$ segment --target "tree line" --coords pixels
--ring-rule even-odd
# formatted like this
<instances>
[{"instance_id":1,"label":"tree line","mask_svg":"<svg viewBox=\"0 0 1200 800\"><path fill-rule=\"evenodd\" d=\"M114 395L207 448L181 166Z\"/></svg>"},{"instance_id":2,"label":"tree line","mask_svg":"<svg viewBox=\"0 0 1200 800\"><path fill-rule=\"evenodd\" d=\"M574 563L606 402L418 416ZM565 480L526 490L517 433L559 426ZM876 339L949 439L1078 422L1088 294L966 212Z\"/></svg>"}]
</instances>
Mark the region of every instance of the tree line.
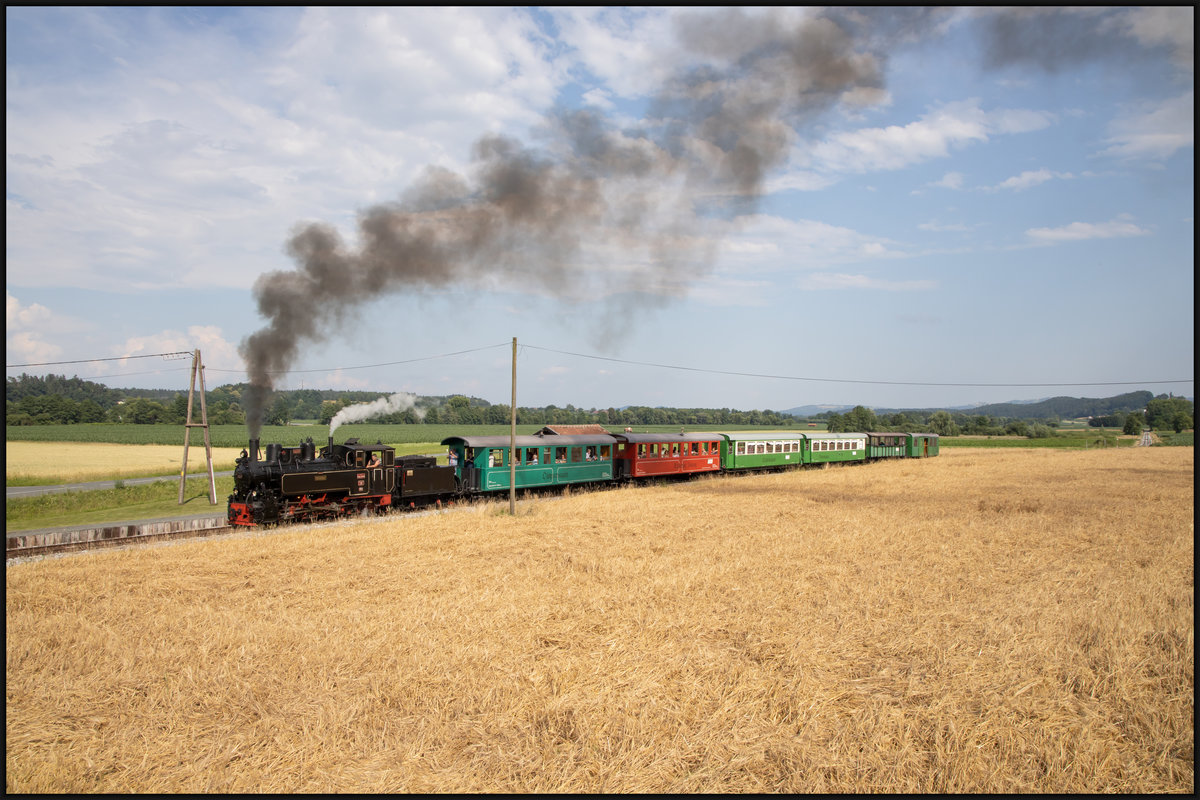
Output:
<instances>
[{"instance_id":1,"label":"tree line","mask_svg":"<svg viewBox=\"0 0 1200 800\"><path fill-rule=\"evenodd\" d=\"M955 412L940 410L930 412L910 411L876 415L871 409L859 406L845 413L825 412L815 415L817 419L826 419L830 432L875 431L929 432L945 436L973 435L1042 438L1050 437L1063 420L1053 415L1041 419L1011 418L979 413ZM1134 408L1107 415L1089 418L1089 425L1095 427L1118 427L1126 434L1137 435L1145 428L1180 431L1194 427L1194 403L1184 398L1163 394L1148 400L1144 409ZM1130 396L1140 399L1137 394Z\"/></svg>"},{"instance_id":2,"label":"tree line","mask_svg":"<svg viewBox=\"0 0 1200 800\"><path fill-rule=\"evenodd\" d=\"M1121 427L1126 434L1136 434L1147 428L1158 430L1171 430L1178 432L1194 427L1194 403L1185 398L1168 395L1161 395L1148 401L1144 409L1092 417L1088 424L1095 427Z\"/></svg>"},{"instance_id":3,"label":"tree line","mask_svg":"<svg viewBox=\"0 0 1200 800\"><path fill-rule=\"evenodd\" d=\"M564 406L517 407L517 424L524 425L600 424L605 426L668 425L691 426L752 425L791 427L799 422L797 417L770 410L743 411L734 409L670 408L635 406L622 408L584 409L569 404ZM504 404L492 404L477 398L455 395L441 398L419 398L414 408L373 418L374 422L408 424L508 424L511 418L511 406ZM346 404L339 401L328 401L322 404L321 423L328 423Z\"/></svg>"},{"instance_id":4,"label":"tree line","mask_svg":"<svg viewBox=\"0 0 1200 800\"><path fill-rule=\"evenodd\" d=\"M113 389L95 382L58 375L34 376L24 375L6 380L6 425L98 423L147 424L183 424L187 416L187 393L168 390ZM586 409L568 406L517 407L518 425L599 424L609 427L644 426L673 426L690 427L753 426L794 427L808 420L778 411L633 406L622 408ZM822 412L811 419L826 421L830 432L869 431L931 432L946 436L967 435L1049 437L1062 420L1055 416L1034 419L942 410L912 410L878 414L862 405L844 413ZM1111 409L1119 401L1144 402L1144 407L1133 406L1089 419L1089 425L1122 428L1126 433L1139 434L1143 427L1177 431L1193 428L1194 404L1185 398L1163 395L1144 400L1149 393L1138 392L1092 403ZM373 418L373 422L396 424L507 424L510 420L510 406L460 395L417 397L413 408ZM381 392L302 389L277 392L263 421L269 425L284 425L297 420L315 420L327 425L341 408L389 396ZM247 383L221 385L204 394L209 423L215 425L246 424L241 402ZM192 410L192 421L200 420L198 396Z\"/></svg>"}]
</instances>

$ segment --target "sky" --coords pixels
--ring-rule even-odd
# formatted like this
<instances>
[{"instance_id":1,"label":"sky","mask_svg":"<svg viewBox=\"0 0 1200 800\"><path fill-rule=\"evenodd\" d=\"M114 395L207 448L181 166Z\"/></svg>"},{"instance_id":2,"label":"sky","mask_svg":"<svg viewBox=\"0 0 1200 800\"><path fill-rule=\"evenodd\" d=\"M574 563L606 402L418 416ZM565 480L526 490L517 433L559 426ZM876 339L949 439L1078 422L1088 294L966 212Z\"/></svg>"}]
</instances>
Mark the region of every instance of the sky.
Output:
<instances>
[{"instance_id":1,"label":"sky","mask_svg":"<svg viewBox=\"0 0 1200 800\"><path fill-rule=\"evenodd\" d=\"M517 405L603 408L630 405L780 410L813 404L920 409L1061 396L1105 397L1139 389L1194 396L1194 8L986 9L72 8L6 7L6 375L72 374L115 387L188 389L190 360L161 354L201 350L207 387L249 381L261 392L303 388L469 395L509 403L516 338Z\"/></svg>"}]
</instances>

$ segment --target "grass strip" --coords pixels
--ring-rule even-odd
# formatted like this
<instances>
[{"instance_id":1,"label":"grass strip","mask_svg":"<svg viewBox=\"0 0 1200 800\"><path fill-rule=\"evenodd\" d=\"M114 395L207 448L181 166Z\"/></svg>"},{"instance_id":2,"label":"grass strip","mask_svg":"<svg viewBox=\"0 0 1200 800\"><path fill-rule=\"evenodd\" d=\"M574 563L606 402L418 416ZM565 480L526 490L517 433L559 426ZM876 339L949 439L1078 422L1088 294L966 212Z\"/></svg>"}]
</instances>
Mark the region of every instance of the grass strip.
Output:
<instances>
[{"instance_id":1,"label":"grass strip","mask_svg":"<svg viewBox=\"0 0 1200 800\"><path fill-rule=\"evenodd\" d=\"M183 517L206 513L221 513L225 511L228 495L233 491L233 480L231 476L216 478L217 506L209 503L207 478L188 479L185 489L185 499L182 505L178 502L178 481L167 481L131 486L118 484L117 488L79 492L73 491L6 500L6 528L10 531L92 524L100 524L165 517Z\"/></svg>"},{"instance_id":2,"label":"grass strip","mask_svg":"<svg viewBox=\"0 0 1200 800\"><path fill-rule=\"evenodd\" d=\"M1039 449L1093 449L1117 447L1132 447L1138 443L1136 438L1120 438L1094 435L1088 436L1075 435L1031 439L1020 437L988 437L984 438L966 437L940 437L939 446L945 448L1016 448Z\"/></svg>"}]
</instances>

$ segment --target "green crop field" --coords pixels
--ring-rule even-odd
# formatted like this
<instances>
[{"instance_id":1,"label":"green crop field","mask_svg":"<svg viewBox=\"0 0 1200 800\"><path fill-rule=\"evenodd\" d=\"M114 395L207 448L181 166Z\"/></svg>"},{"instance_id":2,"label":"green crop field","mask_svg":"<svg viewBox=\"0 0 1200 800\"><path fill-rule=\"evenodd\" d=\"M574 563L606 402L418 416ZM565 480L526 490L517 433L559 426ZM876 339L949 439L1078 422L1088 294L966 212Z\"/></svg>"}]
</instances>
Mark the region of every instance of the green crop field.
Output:
<instances>
[{"instance_id":1,"label":"green crop field","mask_svg":"<svg viewBox=\"0 0 1200 800\"><path fill-rule=\"evenodd\" d=\"M94 424L6 426L6 441L13 441L183 445L183 427L178 425L138 425L98 423ZM335 439L339 444L349 438L357 438L366 443L382 442L394 446L419 443L439 443L445 438L458 435L504 435L510 432L510 425L398 424L355 423L340 426L335 432ZM276 442L286 446L300 443L310 437L319 445L326 443L329 435L327 425L263 426L260 438L261 444ZM213 447L245 447L249 438L245 425L215 425L210 427L210 440ZM635 426L638 433L678 432L678 425ZM757 426L688 426L687 430L754 430ZM535 434L544 425L517 425L517 435ZM204 444L201 429L191 429L192 446Z\"/></svg>"},{"instance_id":2,"label":"green crop field","mask_svg":"<svg viewBox=\"0 0 1200 800\"><path fill-rule=\"evenodd\" d=\"M183 428L177 425L98 424L6 426L6 441L183 445ZM352 437L366 443L380 442L397 447L402 454L416 452L438 452L443 438L465 435L507 435L510 431L510 425L404 424L355 423L340 426L335 433L335 440L340 443ZM1137 437L1121 437L1116 430L1091 429L1058 430L1057 435L1041 439L1018 437L941 437L942 447L1088 448L1135 445ZM264 426L259 437L262 444L276 442L290 447L311 437L320 447L329 437L327 425L293 425L286 426ZM209 428L212 447L245 448L249 434L245 425L220 425ZM778 426L686 426L687 431L781 430ZM677 432L681 428L675 425L635 426L637 433ZM517 435L531 435L541 429L543 425L517 425ZM1180 435L1160 434L1165 442L1170 436L1175 444L1190 444L1189 433ZM191 429L191 446L203 445L202 430ZM797 427L803 433L813 429ZM609 429L618 432L618 425Z\"/></svg>"},{"instance_id":3,"label":"green crop field","mask_svg":"<svg viewBox=\"0 0 1200 800\"><path fill-rule=\"evenodd\" d=\"M1021 437L940 437L939 443L941 447L1012 448L1084 449L1110 447L1131 447L1137 444L1136 437L1125 437L1121 438L1111 435L1106 436L1095 433L1078 433L1064 432L1060 435L1037 439Z\"/></svg>"}]
</instances>

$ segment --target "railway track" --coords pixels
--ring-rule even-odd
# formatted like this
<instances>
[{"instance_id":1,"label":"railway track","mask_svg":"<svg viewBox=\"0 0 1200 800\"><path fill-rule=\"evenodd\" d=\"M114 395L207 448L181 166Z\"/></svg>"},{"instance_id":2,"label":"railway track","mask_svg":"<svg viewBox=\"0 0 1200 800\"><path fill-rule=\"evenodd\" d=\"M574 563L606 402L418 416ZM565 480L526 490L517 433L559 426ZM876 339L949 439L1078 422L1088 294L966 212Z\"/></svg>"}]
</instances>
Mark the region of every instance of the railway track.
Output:
<instances>
[{"instance_id":1,"label":"railway track","mask_svg":"<svg viewBox=\"0 0 1200 800\"><path fill-rule=\"evenodd\" d=\"M334 524L347 521L361 521L366 518L345 517L336 519L295 520L272 525L248 527L227 525L223 517L217 518L202 518L132 522L86 528L68 528L10 533L7 538L6 562L47 556L182 540L186 539L238 535L254 535L301 526ZM421 514L446 509L440 505L435 508L407 510L398 513L409 514Z\"/></svg>"}]
</instances>

